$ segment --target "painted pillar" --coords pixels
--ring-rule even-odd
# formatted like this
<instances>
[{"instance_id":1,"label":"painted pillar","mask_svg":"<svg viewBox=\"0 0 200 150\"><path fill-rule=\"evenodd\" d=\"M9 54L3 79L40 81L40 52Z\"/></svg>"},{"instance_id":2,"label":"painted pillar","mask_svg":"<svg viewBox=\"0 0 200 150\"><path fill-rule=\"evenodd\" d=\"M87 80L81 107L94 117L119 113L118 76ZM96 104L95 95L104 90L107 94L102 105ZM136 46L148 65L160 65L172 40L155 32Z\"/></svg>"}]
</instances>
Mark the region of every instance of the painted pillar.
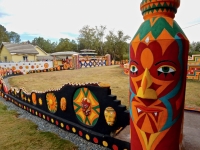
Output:
<instances>
[{"instance_id":1,"label":"painted pillar","mask_svg":"<svg viewBox=\"0 0 200 150\"><path fill-rule=\"evenodd\" d=\"M181 149L182 134L183 116L185 93L187 65L189 45L189 41L182 30L174 19L175 15L180 4L180 0L142 0L140 7L144 21L139 28L130 44L130 52L129 54L130 58L129 62L130 76L130 112L131 120L130 118L131 134L131 150L177 150Z\"/></svg>"},{"instance_id":2,"label":"painted pillar","mask_svg":"<svg viewBox=\"0 0 200 150\"><path fill-rule=\"evenodd\" d=\"M110 66L111 64L111 55L110 54L106 54L105 56L106 60L106 66Z\"/></svg>"},{"instance_id":3,"label":"painted pillar","mask_svg":"<svg viewBox=\"0 0 200 150\"><path fill-rule=\"evenodd\" d=\"M73 66L74 69L80 69L79 58L79 54L73 54L72 58Z\"/></svg>"}]
</instances>

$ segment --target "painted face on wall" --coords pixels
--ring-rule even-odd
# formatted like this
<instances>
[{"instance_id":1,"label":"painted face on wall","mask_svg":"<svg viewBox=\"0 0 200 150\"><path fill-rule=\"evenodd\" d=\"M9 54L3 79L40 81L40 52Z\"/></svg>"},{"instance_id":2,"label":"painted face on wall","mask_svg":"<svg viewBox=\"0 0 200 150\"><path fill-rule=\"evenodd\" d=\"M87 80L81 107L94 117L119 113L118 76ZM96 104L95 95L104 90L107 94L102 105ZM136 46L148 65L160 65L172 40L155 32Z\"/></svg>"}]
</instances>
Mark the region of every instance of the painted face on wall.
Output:
<instances>
[{"instance_id":1,"label":"painted face on wall","mask_svg":"<svg viewBox=\"0 0 200 150\"><path fill-rule=\"evenodd\" d=\"M90 104L91 106L90 100L86 98L83 98L82 103L82 110L85 115L88 116L91 114L91 109Z\"/></svg>"},{"instance_id":2,"label":"painted face on wall","mask_svg":"<svg viewBox=\"0 0 200 150\"><path fill-rule=\"evenodd\" d=\"M160 132L170 127L175 123L179 116L181 101L180 93L181 83L180 81L182 77L181 73L182 63L182 55L179 48L178 42L175 40L171 40L171 43L164 48L156 41L149 41L145 42L140 42L136 50L131 45L130 50L130 97L131 116L134 124L143 131L147 133L153 133Z\"/></svg>"},{"instance_id":3,"label":"painted face on wall","mask_svg":"<svg viewBox=\"0 0 200 150\"><path fill-rule=\"evenodd\" d=\"M109 126L113 126L115 124L116 118L116 111L111 107L107 107L104 112L105 119L106 121Z\"/></svg>"}]
</instances>

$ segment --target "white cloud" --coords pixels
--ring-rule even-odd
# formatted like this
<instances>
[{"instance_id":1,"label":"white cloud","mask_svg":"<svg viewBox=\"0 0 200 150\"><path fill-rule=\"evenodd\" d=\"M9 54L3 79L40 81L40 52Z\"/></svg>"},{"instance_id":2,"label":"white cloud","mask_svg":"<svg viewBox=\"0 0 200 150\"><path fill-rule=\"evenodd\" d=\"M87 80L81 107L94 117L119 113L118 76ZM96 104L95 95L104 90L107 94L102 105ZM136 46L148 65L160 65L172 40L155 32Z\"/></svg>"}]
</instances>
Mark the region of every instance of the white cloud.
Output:
<instances>
[{"instance_id":1,"label":"white cloud","mask_svg":"<svg viewBox=\"0 0 200 150\"><path fill-rule=\"evenodd\" d=\"M0 0L0 11L9 14L9 16L5 16L0 19L1 24L4 24L8 31L14 31L20 34L26 33L33 34L37 34L42 37L47 38L71 38L70 35L64 34L62 32L68 33L79 34L79 30L85 25L90 25L91 27L103 25L107 26L107 30L123 30L125 34L127 34L133 37L143 20L140 10L140 2L143 0L128 0L124 1L120 0L16 0ZM200 17L197 12L198 8L198 4L194 4L187 0L181 2L180 8L179 8L175 19L182 28L195 24L200 22ZM200 36L195 33L200 30L200 25L198 25L186 29L186 30L183 29L188 37L193 41L200 41Z\"/></svg>"}]
</instances>

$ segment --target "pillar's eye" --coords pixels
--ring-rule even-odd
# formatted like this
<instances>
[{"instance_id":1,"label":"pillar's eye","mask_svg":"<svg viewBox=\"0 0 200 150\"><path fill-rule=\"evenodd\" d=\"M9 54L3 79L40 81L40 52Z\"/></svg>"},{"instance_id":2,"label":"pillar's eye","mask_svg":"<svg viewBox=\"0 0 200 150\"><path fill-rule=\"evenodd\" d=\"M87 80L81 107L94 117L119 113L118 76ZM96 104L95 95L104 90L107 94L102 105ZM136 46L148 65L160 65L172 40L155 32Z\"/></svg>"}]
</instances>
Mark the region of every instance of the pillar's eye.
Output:
<instances>
[{"instance_id":1,"label":"pillar's eye","mask_svg":"<svg viewBox=\"0 0 200 150\"><path fill-rule=\"evenodd\" d=\"M175 74L176 70L174 67L165 65L160 67L156 70L158 71L158 75L160 75L162 73L166 75L170 73L173 75Z\"/></svg>"},{"instance_id":2,"label":"pillar's eye","mask_svg":"<svg viewBox=\"0 0 200 150\"><path fill-rule=\"evenodd\" d=\"M135 65L131 65L130 68L131 73L137 73L138 69Z\"/></svg>"}]
</instances>

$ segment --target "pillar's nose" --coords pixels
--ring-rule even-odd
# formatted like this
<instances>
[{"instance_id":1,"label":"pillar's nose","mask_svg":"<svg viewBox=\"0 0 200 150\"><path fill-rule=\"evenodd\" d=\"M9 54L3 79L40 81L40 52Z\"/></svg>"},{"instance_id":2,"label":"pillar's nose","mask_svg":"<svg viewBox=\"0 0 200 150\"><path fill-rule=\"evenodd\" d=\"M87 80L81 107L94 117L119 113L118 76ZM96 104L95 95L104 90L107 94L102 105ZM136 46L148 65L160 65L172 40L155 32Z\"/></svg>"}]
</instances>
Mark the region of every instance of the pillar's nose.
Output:
<instances>
[{"instance_id":1,"label":"pillar's nose","mask_svg":"<svg viewBox=\"0 0 200 150\"><path fill-rule=\"evenodd\" d=\"M157 99L157 95L155 90L149 87L151 86L153 82L152 83L152 78L148 69L146 68L143 74L143 75L140 87L139 88L137 93L137 97L139 97L145 99L153 99L151 100L155 99L153 100Z\"/></svg>"}]
</instances>

